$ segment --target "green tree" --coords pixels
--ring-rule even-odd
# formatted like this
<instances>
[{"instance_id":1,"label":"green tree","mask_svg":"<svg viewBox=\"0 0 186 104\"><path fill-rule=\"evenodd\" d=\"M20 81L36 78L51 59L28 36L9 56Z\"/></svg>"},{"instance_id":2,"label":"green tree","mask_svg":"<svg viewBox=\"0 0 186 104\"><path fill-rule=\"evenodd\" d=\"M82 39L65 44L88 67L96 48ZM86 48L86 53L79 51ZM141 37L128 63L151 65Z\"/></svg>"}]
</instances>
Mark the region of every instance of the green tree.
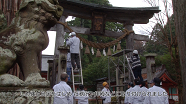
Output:
<instances>
[{"instance_id":1,"label":"green tree","mask_svg":"<svg viewBox=\"0 0 186 104\"><path fill-rule=\"evenodd\" d=\"M174 18L173 14L171 17L170 14L171 13L169 13L171 9L169 5L170 3L166 0L163 1L163 2L165 10L161 12L154 16L154 17L157 21L158 29L156 29L155 36L158 38L156 39L155 37L155 41L157 40L160 44L166 46L167 50L168 48L168 53L170 54L171 58L171 63L169 63L174 65L173 69L175 72L174 74L176 77L175 81L178 83L179 102L180 104L182 101L182 95L183 91L182 86L183 88L182 81L181 72L179 56L178 46L177 35L175 32ZM150 3L151 3L152 6L156 6L155 2L153 2L150 0L145 0ZM161 17L166 17L166 19L165 19ZM166 69L169 71L169 70L167 67ZM152 35L154 35L153 32Z\"/></svg>"},{"instance_id":2,"label":"green tree","mask_svg":"<svg viewBox=\"0 0 186 104\"><path fill-rule=\"evenodd\" d=\"M91 89L95 91L96 86L94 86L95 84L95 80L100 78L107 77L108 75L108 61L107 57L100 57L98 60L98 58L94 60L91 64L88 64L86 68L84 69L86 70L83 70L84 81L86 85L93 85Z\"/></svg>"},{"instance_id":3,"label":"green tree","mask_svg":"<svg viewBox=\"0 0 186 104\"><path fill-rule=\"evenodd\" d=\"M162 55L167 53L168 51L168 49L161 37L162 37L162 35L161 28L162 28L160 24L158 22L154 27L151 33L151 35L150 39L145 45L145 53L157 53L158 55Z\"/></svg>"}]
</instances>

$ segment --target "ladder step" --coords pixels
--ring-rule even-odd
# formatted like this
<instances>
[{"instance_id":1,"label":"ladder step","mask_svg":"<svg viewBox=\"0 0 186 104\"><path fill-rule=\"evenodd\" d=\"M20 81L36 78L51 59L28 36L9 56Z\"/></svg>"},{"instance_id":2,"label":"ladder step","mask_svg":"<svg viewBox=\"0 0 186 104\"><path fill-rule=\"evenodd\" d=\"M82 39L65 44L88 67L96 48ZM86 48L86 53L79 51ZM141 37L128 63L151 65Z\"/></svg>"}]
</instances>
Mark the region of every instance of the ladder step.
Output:
<instances>
[{"instance_id":1,"label":"ladder step","mask_svg":"<svg viewBox=\"0 0 186 104\"><path fill-rule=\"evenodd\" d=\"M79 73L81 71L76 70L73 70L74 73Z\"/></svg>"},{"instance_id":2,"label":"ladder step","mask_svg":"<svg viewBox=\"0 0 186 104\"><path fill-rule=\"evenodd\" d=\"M81 85L83 83L73 83L76 85Z\"/></svg>"},{"instance_id":3,"label":"ladder step","mask_svg":"<svg viewBox=\"0 0 186 104\"><path fill-rule=\"evenodd\" d=\"M74 77L81 77L81 75L74 75Z\"/></svg>"},{"instance_id":4,"label":"ladder step","mask_svg":"<svg viewBox=\"0 0 186 104\"><path fill-rule=\"evenodd\" d=\"M71 72L72 71L72 81L73 83L72 84L73 85L73 91L75 91L75 85L80 85L83 84L83 75L82 75L82 68L81 69L74 69L72 68ZM82 64L81 64L81 57L79 57L80 58L80 65L82 67ZM79 56L80 56L80 52L79 52ZM76 77L76 78L75 77ZM78 77L78 78L77 78ZM79 79L79 80L78 79ZM78 81L77 81L78 80Z\"/></svg>"}]
</instances>

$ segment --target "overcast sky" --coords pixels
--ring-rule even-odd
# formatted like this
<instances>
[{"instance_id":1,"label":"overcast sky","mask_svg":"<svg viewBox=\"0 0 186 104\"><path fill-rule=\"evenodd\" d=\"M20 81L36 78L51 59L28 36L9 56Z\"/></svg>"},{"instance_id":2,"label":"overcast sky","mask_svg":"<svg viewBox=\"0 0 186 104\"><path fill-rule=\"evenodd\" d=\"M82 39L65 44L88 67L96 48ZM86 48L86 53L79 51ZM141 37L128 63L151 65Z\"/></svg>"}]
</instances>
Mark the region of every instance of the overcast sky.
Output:
<instances>
[{"instance_id":1,"label":"overcast sky","mask_svg":"<svg viewBox=\"0 0 186 104\"><path fill-rule=\"evenodd\" d=\"M116 7L151 7L148 3L143 0L109 0L110 4L111 4ZM150 22L147 24L134 24L133 29L136 34L148 35L148 32L144 31L147 29L150 31L152 31L152 23L151 21L153 21L153 18L149 20ZM48 49L46 49L41 53L43 54L52 55L54 54L55 40L55 34L57 33L53 32L49 31L51 32L48 32L49 36L49 44L47 48ZM67 18L66 22L67 21L68 21L72 19L73 18ZM161 7L159 8L162 9L161 6L162 5L157 5Z\"/></svg>"}]
</instances>

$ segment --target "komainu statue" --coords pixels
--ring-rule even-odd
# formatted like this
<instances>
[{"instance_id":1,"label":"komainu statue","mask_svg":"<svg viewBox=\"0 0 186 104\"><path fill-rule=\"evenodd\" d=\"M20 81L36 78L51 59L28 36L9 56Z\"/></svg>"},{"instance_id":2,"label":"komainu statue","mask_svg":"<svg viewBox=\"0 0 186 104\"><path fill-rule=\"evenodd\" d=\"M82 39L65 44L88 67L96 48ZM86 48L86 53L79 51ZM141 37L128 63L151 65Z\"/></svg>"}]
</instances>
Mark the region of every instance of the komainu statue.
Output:
<instances>
[{"instance_id":1,"label":"komainu statue","mask_svg":"<svg viewBox=\"0 0 186 104\"><path fill-rule=\"evenodd\" d=\"M61 16L63 12L63 9L59 4L57 0L22 0L19 11L17 13L10 26L2 30L0 30L0 76L3 76L15 63L19 63L20 68L23 72L25 78L24 82L26 86L32 85L36 85L44 84L49 85L49 82L41 77L40 73L40 69L38 67L38 56L41 52L43 50L48 46L49 40L47 32L50 28L56 24L56 22ZM7 80L5 79L1 79L0 83L3 80Z\"/></svg>"}]
</instances>

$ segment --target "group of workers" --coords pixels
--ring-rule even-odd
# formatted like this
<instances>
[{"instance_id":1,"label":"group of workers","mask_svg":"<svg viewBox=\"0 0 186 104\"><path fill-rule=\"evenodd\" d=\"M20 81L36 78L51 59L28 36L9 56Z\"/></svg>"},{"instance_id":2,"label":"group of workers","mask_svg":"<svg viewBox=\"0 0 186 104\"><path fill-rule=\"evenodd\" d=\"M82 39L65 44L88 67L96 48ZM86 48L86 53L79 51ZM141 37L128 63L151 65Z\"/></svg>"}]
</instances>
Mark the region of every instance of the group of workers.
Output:
<instances>
[{"instance_id":1,"label":"group of workers","mask_svg":"<svg viewBox=\"0 0 186 104\"><path fill-rule=\"evenodd\" d=\"M128 85L128 89L125 94L125 98L124 103L127 104L169 104L168 95L166 91L162 88L161 89L160 84L161 80L158 78L154 78L150 83L149 81L150 85L150 88L148 89L146 88L146 84L143 80L142 83L139 79L135 79L134 82L135 83L129 83Z\"/></svg>"},{"instance_id":2,"label":"group of workers","mask_svg":"<svg viewBox=\"0 0 186 104\"><path fill-rule=\"evenodd\" d=\"M124 104L169 104L169 101L167 92L160 86L161 80L158 78L154 78L150 83L149 81L150 87L151 88L147 89L145 81L141 81L139 80L141 79L137 78L133 80L135 81L133 82L128 83L128 88L125 93L125 95ZM103 87L102 91L107 93L108 96L101 97L105 99L103 99L103 104L111 104L111 92L110 92L108 83L107 82L103 82L104 89ZM110 94L108 94L109 92Z\"/></svg>"},{"instance_id":3,"label":"group of workers","mask_svg":"<svg viewBox=\"0 0 186 104\"><path fill-rule=\"evenodd\" d=\"M169 104L168 95L166 91L162 88L160 86L160 82L162 81L158 78L154 78L150 83L149 81L150 85L151 88L147 89L146 86L146 84L143 80L141 83L140 79L137 78L133 80L135 81L128 84L128 90L126 90L125 95L124 104ZM57 84L53 87L54 93L54 103L52 104L73 104L73 99L77 99L78 100L78 104L89 104L88 98L89 100L89 95L86 95L85 91L84 90L84 86L82 85L79 86L80 90L81 91L76 92L76 94L73 94L71 87L66 83L68 80L68 74L64 72L61 75L61 82ZM103 82L103 87L102 92L106 92L103 94L106 96L100 96L103 100L103 104L111 104L111 92L109 88L109 86L107 82Z\"/></svg>"},{"instance_id":4,"label":"group of workers","mask_svg":"<svg viewBox=\"0 0 186 104\"><path fill-rule=\"evenodd\" d=\"M125 98L124 103L127 104L168 104L168 97L167 93L164 89L160 87L160 82L162 81L158 78L154 78L151 82L151 88L147 89L141 75L141 64L137 49L133 51L133 55L132 57L131 55L130 62L132 66L132 71L135 77L134 82L135 83L131 82L128 85L128 89L125 94ZM71 32L69 35L70 39L66 39L66 43L69 47L70 45L70 50L68 54L67 55L67 73L65 72L62 73L60 77L61 78L61 82L57 84L53 87L53 89L55 93L54 100L54 104L73 104L73 99L77 99L78 100L78 104L88 104L88 100L89 96L74 96L74 95L71 88L67 83L67 81L70 81L72 67L74 71L75 70L79 71L80 69L79 51L80 41L78 37L76 37L76 33L75 32ZM103 104L111 104L111 94L108 83L107 82L103 82L103 87L102 92L105 92L109 95L107 96L101 96L101 97L103 100ZM85 86L81 85L78 87L80 88L80 92L78 93L81 93L81 91L84 91L84 87ZM76 62L76 66L75 64Z\"/></svg>"}]
</instances>

